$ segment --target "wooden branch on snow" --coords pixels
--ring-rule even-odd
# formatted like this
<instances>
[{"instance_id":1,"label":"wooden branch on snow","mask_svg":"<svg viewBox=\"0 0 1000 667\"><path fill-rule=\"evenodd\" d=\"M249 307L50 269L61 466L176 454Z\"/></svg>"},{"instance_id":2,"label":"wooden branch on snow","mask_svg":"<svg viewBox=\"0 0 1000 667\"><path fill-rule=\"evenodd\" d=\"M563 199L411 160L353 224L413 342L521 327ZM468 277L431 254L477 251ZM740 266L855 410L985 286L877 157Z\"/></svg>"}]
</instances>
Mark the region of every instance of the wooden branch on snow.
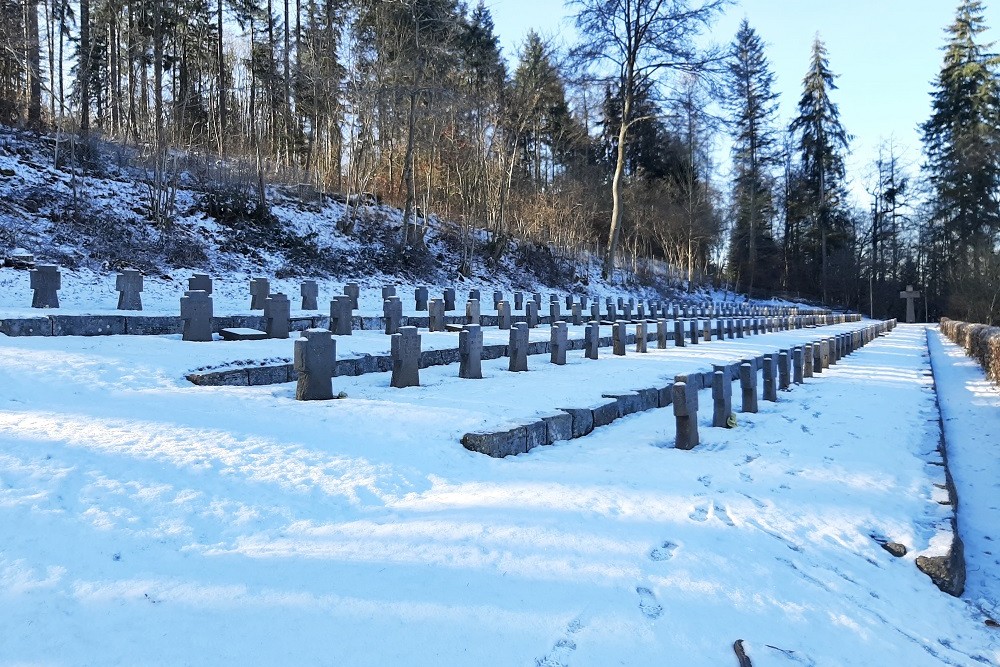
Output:
<instances>
[{"instance_id":1,"label":"wooden branch on snow","mask_svg":"<svg viewBox=\"0 0 1000 667\"><path fill-rule=\"evenodd\" d=\"M752 664L743 647L743 640L740 639L734 642L733 648L739 661L739 667L752 667Z\"/></svg>"}]
</instances>

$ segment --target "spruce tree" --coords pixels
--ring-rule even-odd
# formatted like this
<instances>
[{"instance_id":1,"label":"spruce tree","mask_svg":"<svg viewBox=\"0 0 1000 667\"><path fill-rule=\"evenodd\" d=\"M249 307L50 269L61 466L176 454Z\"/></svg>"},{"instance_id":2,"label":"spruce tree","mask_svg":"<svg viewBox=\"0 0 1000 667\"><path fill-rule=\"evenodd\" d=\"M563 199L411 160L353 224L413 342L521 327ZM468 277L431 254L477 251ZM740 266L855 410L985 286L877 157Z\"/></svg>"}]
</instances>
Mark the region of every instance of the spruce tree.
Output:
<instances>
[{"instance_id":1,"label":"spruce tree","mask_svg":"<svg viewBox=\"0 0 1000 667\"><path fill-rule=\"evenodd\" d=\"M933 295L945 297L951 292L953 302L961 301L966 304L962 317L989 317L988 307L980 314L971 314L980 309L970 304L971 294L958 295L958 291L975 292L978 284L988 282L990 267L996 260L1000 231L1000 87L997 71L1000 59L990 53L993 44L980 42L980 37L986 30L983 0L963 0L957 10L954 22L947 30L949 39L944 51L943 64L932 91L932 115L922 126L927 172L934 190L933 209L929 236L945 250L946 256L940 266L944 274L934 276Z\"/></svg>"},{"instance_id":2,"label":"spruce tree","mask_svg":"<svg viewBox=\"0 0 1000 667\"><path fill-rule=\"evenodd\" d=\"M803 81L803 93L798 106L798 115L791 123L790 130L798 138L801 184L800 199L807 216L806 226L812 241L811 252L819 255L821 294L824 302L828 299L828 267L829 245L836 229L844 194L845 167L843 153L848 150L849 137L841 124L838 106L830 99L830 92L836 89L835 76L830 69L825 46L817 34L813 44L810 67ZM803 247L791 248L786 245L786 252L799 254L786 262L803 261L802 253L808 249Z\"/></svg>"},{"instance_id":3,"label":"spruce tree","mask_svg":"<svg viewBox=\"0 0 1000 667\"><path fill-rule=\"evenodd\" d=\"M774 77L764 51L764 43L745 18L731 46L726 70L727 100L732 138L733 179L732 186L733 223L729 256L729 271L737 282L745 279L748 290L752 291L759 275L767 273L768 266L761 267L761 255L769 256L774 252L771 225L774 213L773 169L779 160L778 139L775 127L778 95L773 92Z\"/></svg>"}]
</instances>

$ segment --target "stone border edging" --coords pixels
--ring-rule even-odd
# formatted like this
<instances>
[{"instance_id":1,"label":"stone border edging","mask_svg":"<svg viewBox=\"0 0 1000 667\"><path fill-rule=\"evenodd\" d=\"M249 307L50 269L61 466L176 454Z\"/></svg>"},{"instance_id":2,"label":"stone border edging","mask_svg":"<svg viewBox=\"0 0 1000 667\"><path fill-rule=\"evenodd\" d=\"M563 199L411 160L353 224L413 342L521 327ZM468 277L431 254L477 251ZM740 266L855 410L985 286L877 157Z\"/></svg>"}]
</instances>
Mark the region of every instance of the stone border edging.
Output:
<instances>
[{"instance_id":1,"label":"stone border edging","mask_svg":"<svg viewBox=\"0 0 1000 667\"><path fill-rule=\"evenodd\" d=\"M979 363L987 378L1000 386L1000 327L994 327L986 325L953 320L946 318L940 318L940 329L950 340L965 350L966 354L976 359Z\"/></svg>"},{"instance_id":2,"label":"stone border edging","mask_svg":"<svg viewBox=\"0 0 1000 667\"><path fill-rule=\"evenodd\" d=\"M525 453L537 446L550 445L557 441L575 439L589 434L596 428L607 425L620 418L637 412L671 406L674 381L662 386L604 395L608 400L584 408L559 408L558 413L542 417L538 421L497 432L476 432L464 434L460 442L468 450L497 458ZM851 341L845 341L851 351L858 349L883 333L892 331L896 324L896 320L886 320L875 324L867 325L855 331L833 337L839 346L843 336L851 336ZM714 368L710 371L700 371L674 377L683 379L690 387L699 390L712 387ZM730 380L738 380L741 361L724 365ZM751 359L756 373L762 369L764 354ZM831 337L825 336L818 339L815 343ZM872 332L867 337L865 330Z\"/></svg>"}]
</instances>

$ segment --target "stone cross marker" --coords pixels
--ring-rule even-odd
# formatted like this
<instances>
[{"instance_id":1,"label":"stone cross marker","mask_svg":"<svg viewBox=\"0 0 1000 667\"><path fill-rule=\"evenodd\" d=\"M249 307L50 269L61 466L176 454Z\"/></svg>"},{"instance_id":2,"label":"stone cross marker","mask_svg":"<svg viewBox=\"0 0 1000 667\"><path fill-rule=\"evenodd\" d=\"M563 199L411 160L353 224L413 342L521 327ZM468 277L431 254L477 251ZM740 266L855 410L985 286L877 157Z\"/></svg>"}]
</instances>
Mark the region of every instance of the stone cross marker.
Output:
<instances>
[{"instance_id":1,"label":"stone cross marker","mask_svg":"<svg viewBox=\"0 0 1000 667\"><path fill-rule=\"evenodd\" d=\"M381 288L381 292L383 300L384 301L392 297L397 296L396 292L396 288L393 286L385 286Z\"/></svg>"},{"instance_id":2,"label":"stone cross marker","mask_svg":"<svg viewBox=\"0 0 1000 667\"><path fill-rule=\"evenodd\" d=\"M685 330L684 321L676 318L674 320L674 335L675 347L684 347L686 342L685 337Z\"/></svg>"},{"instance_id":3,"label":"stone cross marker","mask_svg":"<svg viewBox=\"0 0 1000 667\"><path fill-rule=\"evenodd\" d=\"M508 352L509 360L509 371L514 372L522 372L528 370L527 361L527 350L529 339L529 326L525 323L518 323L513 325L510 332Z\"/></svg>"},{"instance_id":4,"label":"stone cross marker","mask_svg":"<svg viewBox=\"0 0 1000 667\"><path fill-rule=\"evenodd\" d=\"M579 326L582 322L582 308L579 302L571 304L571 321L574 326Z\"/></svg>"},{"instance_id":5,"label":"stone cross marker","mask_svg":"<svg viewBox=\"0 0 1000 667\"><path fill-rule=\"evenodd\" d=\"M428 309L429 315L429 330L433 332L446 331L445 320L445 303L443 299L435 298L430 300Z\"/></svg>"},{"instance_id":6,"label":"stone cross marker","mask_svg":"<svg viewBox=\"0 0 1000 667\"><path fill-rule=\"evenodd\" d=\"M536 313L541 306L541 293L535 292L537 293L533 293L532 298L536 305Z\"/></svg>"},{"instance_id":7,"label":"stone cross marker","mask_svg":"<svg viewBox=\"0 0 1000 667\"><path fill-rule=\"evenodd\" d=\"M307 280L302 282L300 289L301 301L301 310L318 310L318 286L315 280Z\"/></svg>"},{"instance_id":8,"label":"stone cross marker","mask_svg":"<svg viewBox=\"0 0 1000 667\"><path fill-rule=\"evenodd\" d=\"M676 425L675 448L685 450L689 450L698 445L699 441L697 417L698 409L698 391L682 381L675 381L672 390L672 402Z\"/></svg>"},{"instance_id":9,"label":"stone cross marker","mask_svg":"<svg viewBox=\"0 0 1000 667\"><path fill-rule=\"evenodd\" d=\"M33 291L32 308L59 308L58 291L61 287L61 275L57 266L53 265L40 265L30 271L30 286Z\"/></svg>"},{"instance_id":10,"label":"stone cross marker","mask_svg":"<svg viewBox=\"0 0 1000 667\"><path fill-rule=\"evenodd\" d=\"M498 310L500 302L504 301L504 296L502 291L496 290L493 293L494 310Z\"/></svg>"},{"instance_id":11,"label":"stone cross marker","mask_svg":"<svg viewBox=\"0 0 1000 667\"><path fill-rule=\"evenodd\" d=\"M526 322L526 326L529 328L535 328L538 324L538 304L535 300L530 300L525 304Z\"/></svg>"},{"instance_id":12,"label":"stone cross marker","mask_svg":"<svg viewBox=\"0 0 1000 667\"><path fill-rule=\"evenodd\" d=\"M591 320L600 320L600 310L599 303L596 301L590 306Z\"/></svg>"},{"instance_id":13,"label":"stone cross marker","mask_svg":"<svg viewBox=\"0 0 1000 667\"><path fill-rule=\"evenodd\" d=\"M559 302L556 300L551 300L550 303L550 324L553 324L561 319L561 314Z\"/></svg>"},{"instance_id":14,"label":"stone cross marker","mask_svg":"<svg viewBox=\"0 0 1000 667\"><path fill-rule=\"evenodd\" d=\"M212 341L212 335L211 324L213 312L213 304L211 295L203 291L187 291L180 301L180 316L183 321L182 341L206 342Z\"/></svg>"},{"instance_id":15,"label":"stone cross marker","mask_svg":"<svg viewBox=\"0 0 1000 667\"><path fill-rule=\"evenodd\" d=\"M596 360L599 356L600 324L596 321L592 321L585 326L585 333L584 337L585 347L585 358Z\"/></svg>"},{"instance_id":16,"label":"stone cross marker","mask_svg":"<svg viewBox=\"0 0 1000 667\"><path fill-rule=\"evenodd\" d=\"M421 338L414 326L399 327L399 332L392 335L391 340L391 352L392 362L391 387L402 388L413 386L419 386L419 361L421 354Z\"/></svg>"},{"instance_id":17,"label":"stone cross marker","mask_svg":"<svg viewBox=\"0 0 1000 667\"><path fill-rule=\"evenodd\" d=\"M802 384L804 381L804 352L802 346L797 346L792 349L792 354L793 382L796 384Z\"/></svg>"},{"instance_id":18,"label":"stone cross marker","mask_svg":"<svg viewBox=\"0 0 1000 667\"><path fill-rule=\"evenodd\" d=\"M656 322L657 330L657 349L667 349L667 320L663 318L659 318Z\"/></svg>"},{"instance_id":19,"label":"stone cross marker","mask_svg":"<svg viewBox=\"0 0 1000 667\"><path fill-rule=\"evenodd\" d=\"M481 301L481 291L478 289L473 289L469 291L468 300L472 300Z\"/></svg>"},{"instance_id":20,"label":"stone cross marker","mask_svg":"<svg viewBox=\"0 0 1000 667\"><path fill-rule=\"evenodd\" d=\"M129 269L119 273L116 279L116 289L119 293L118 306L118 310L133 310L142 311L141 293L143 290L143 275L137 270L133 270Z\"/></svg>"},{"instance_id":21,"label":"stone cross marker","mask_svg":"<svg viewBox=\"0 0 1000 667\"><path fill-rule=\"evenodd\" d=\"M445 288L443 293L445 312L455 311L455 306L456 292L454 288Z\"/></svg>"},{"instance_id":22,"label":"stone cross marker","mask_svg":"<svg viewBox=\"0 0 1000 667\"><path fill-rule=\"evenodd\" d=\"M627 330L626 323L622 321L618 321L613 324L612 331L613 354L617 356L626 356L626 344Z\"/></svg>"},{"instance_id":23,"label":"stone cross marker","mask_svg":"<svg viewBox=\"0 0 1000 667\"><path fill-rule=\"evenodd\" d=\"M466 323L471 324L480 325L481 323L480 301L477 299L471 299L467 301L466 312Z\"/></svg>"},{"instance_id":24,"label":"stone cross marker","mask_svg":"<svg viewBox=\"0 0 1000 667\"><path fill-rule=\"evenodd\" d=\"M715 370L713 374L712 392L714 409L713 414L713 427L717 427L724 428L728 426L728 420L732 412L732 382L728 370Z\"/></svg>"},{"instance_id":25,"label":"stone cross marker","mask_svg":"<svg viewBox=\"0 0 1000 667\"><path fill-rule=\"evenodd\" d=\"M334 335L352 335L352 297L346 294L337 296L331 301L330 308L330 328Z\"/></svg>"},{"instance_id":26,"label":"stone cross marker","mask_svg":"<svg viewBox=\"0 0 1000 667\"><path fill-rule=\"evenodd\" d=\"M648 353L647 344L647 324L644 320L636 324L635 343L637 353Z\"/></svg>"},{"instance_id":27,"label":"stone cross marker","mask_svg":"<svg viewBox=\"0 0 1000 667\"><path fill-rule=\"evenodd\" d=\"M207 274L197 273L188 279L188 291L204 291L211 295L213 286L211 277Z\"/></svg>"},{"instance_id":28,"label":"stone cross marker","mask_svg":"<svg viewBox=\"0 0 1000 667\"><path fill-rule=\"evenodd\" d=\"M251 303L250 310L263 310L265 301L270 292L269 284L269 280L265 278L256 278L251 280L250 285Z\"/></svg>"},{"instance_id":29,"label":"stone cross marker","mask_svg":"<svg viewBox=\"0 0 1000 667\"><path fill-rule=\"evenodd\" d=\"M385 335L391 335L397 334L400 330L402 322L402 303L400 297L396 296L390 296L383 301L383 311L385 323Z\"/></svg>"},{"instance_id":30,"label":"stone cross marker","mask_svg":"<svg viewBox=\"0 0 1000 667\"><path fill-rule=\"evenodd\" d=\"M778 373L779 381L778 388L783 391L787 391L790 386L790 356L788 350L781 350L778 355Z\"/></svg>"},{"instance_id":31,"label":"stone cross marker","mask_svg":"<svg viewBox=\"0 0 1000 667\"><path fill-rule=\"evenodd\" d=\"M503 330L508 330L511 328L512 318L510 303L506 301L501 301L497 304L498 320L498 329Z\"/></svg>"},{"instance_id":32,"label":"stone cross marker","mask_svg":"<svg viewBox=\"0 0 1000 667\"><path fill-rule=\"evenodd\" d=\"M763 361L763 397L765 401L777 402L776 383L776 363L773 355L765 355Z\"/></svg>"},{"instance_id":33,"label":"stone cross marker","mask_svg":"<svg viewBox=\"0 0 1000 667\"><path fill-rule=\"evenodd\" d=\"M552 364L561 365L566 365L566 355L568 344L568 331L566 322L557 322L552 325L550 335L550 360Z\"/></svg>"},{"instance_id":34,"label":"stone cross marker","mask_svg":"<svg viewBox=\"0 0 1000 667\"><path fill-rule=\"evenodd\" d=\"M514 291L514 310L523 310L523 293L519 291Z\"/></svg>"},{"instance_id":35,"label":"stone cross marker","mask_svg":"<svg viewBox=\"0 0 1000 667\"><path fill-rule=\"evenodd\" d=\"M285 339L289 338L290 322L290 302L287 296L281 293L277 293L268 296L265 301L264 310L265 330L268 338Z\"/></svg>"},{"instance_id":36,"label":"stone cross marker","mask_svg":"<svg viewBox=\"0 0 1000 667\"><path fill-rule=\"evenodd\" d=\"M415 311L428 311L429 288L425 287L417 287L414 292L415 300Z\"/></svg>"},{"instance_id":37,"label":"stone cross marker","mask_svg":"<svg viewBox=\"0 0 1000 667\"><path fill-rule=\"evenodd\" d=\"M814 357L813 344L811 343L804 344L803 361L803 378L813 378L813 361Z\"/></svg>"},{"instance_id":38,"label":"stone cross marker","mask_svg":"<svg viewBox=\"0 0 1000 667\"><path fill-rule=\"evenodd\" d=\"M571 311L573 307L574 303L574 299L573 295L565 295L565 307L567 311Z\"/></svg>"},{"instance_id":39,"label":"stone cross marker","mask_svg":"<svg viewBox=\"0 0 1000 667\"><path fill-rule=\"evenodd\" d=\"M358 283L347 283L344 288L344 294L351 299L351 309L355 310L359 308L359 304L360 288Z\"/></svg>"},{"instance_id":40,"label":"stone cross marker","mask_svg":"<svg viewBox=\"0 0 1000 667\"><path fill-rule=\"evenodd\" d=\"M312 328L304 331L294 343L294 352L293 367L297 373L296 400L328 400L333 398L332 381L334 362L336 354L336 342L332 339L330 330L316 328ZM350 297L345 295L350 305Z\"/></svg>"},{"instance_id":41,"label":"stone cross marker","mask_svg":"<svg viewBox=\"0 0 1000 667\"><path fill-rule=\"evenodd\" d=\"M466 379L482 379L481 360L483 345L483 333L481 327L477 324L469 324L459 334L459 350L460 360L459 377Z\"/></svg>"},{"instance_id":42,"label":"stone cross marker","mask_svg":"<svg viewBox=\"0 0 1000 667\"><path fill-rule=\"evenodd\" d=\"M914 323L916 320L914 302L916 299L921 297L921 293L914 290L912 285L908 285L906 290L900 292L900 298L906 300L906 323Z\"/></svg>"},{"instance_id":43,"label":"stone cross marker","mask_svg":"<svg viewBox=\"0 0 1000 667\"><path fill-rule=\"evenodd\" d=\"M700 322L697 320L691 320L690 323L691 324L690 339L691 344L695 345L699 344L700 337L699 332Z\"/></svg>"},{"instance_id":44,"label":"stone cross marker","mask_svg":"<svg viewBox=\"0 0 1000 667\"><path fill-rule=\"evenodd\" d=\"M752 363L744 361L740 366L740 381L742 397L742 412L747 413L758 413L757 392L757 374Z\"/></svg>"}]
</instances>

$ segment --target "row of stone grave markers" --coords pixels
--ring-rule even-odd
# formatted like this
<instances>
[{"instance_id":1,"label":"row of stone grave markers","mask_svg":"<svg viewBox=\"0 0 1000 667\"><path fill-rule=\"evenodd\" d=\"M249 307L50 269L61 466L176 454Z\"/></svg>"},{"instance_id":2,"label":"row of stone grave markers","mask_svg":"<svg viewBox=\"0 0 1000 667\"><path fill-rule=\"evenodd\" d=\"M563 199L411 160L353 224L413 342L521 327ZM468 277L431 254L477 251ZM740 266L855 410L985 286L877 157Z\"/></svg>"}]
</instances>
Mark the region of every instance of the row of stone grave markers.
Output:
<instances>
[{"instance_id":1,"label":"row of stone grave markers","mask_svg":"<svg viewBox=\"0 0 1000 667\"><path fill-rule=\"evenodd\" d=\"M697 424L698 390L713 389L713 426L726 427L731 415L732 381L740 380L744 412L757 412L758 373L762 374L763 399L777 402L779 390L784 391L818 374L848 354L895 328L896 320L889 320L862 327L852 332L820 337L810 343L737 363L714 367L713 372L678 375L673 382L663 387L642 389L631 392L603 395L611 401L591 408L562 408L552 415L526 425L497 432L469 433L462 437L462 445L470 450L496 457L525 453L536 446L584 436L597 427L609 424L620 417L649 409L673 406L676 423L675 447L690 450L699 442Z\"/></svg>"}]
</instances>

